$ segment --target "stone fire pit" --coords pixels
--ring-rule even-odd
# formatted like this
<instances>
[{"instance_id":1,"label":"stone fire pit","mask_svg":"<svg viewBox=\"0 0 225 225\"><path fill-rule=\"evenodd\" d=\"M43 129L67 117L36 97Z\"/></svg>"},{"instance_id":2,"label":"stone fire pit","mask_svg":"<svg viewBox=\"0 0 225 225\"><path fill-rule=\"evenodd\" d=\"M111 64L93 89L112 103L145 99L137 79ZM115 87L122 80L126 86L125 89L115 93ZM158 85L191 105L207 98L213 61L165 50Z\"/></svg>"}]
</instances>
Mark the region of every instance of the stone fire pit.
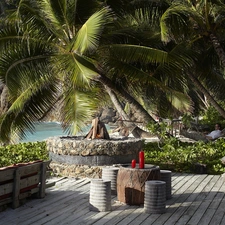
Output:
<instances>
[{"instance_id":1,"label":"stone fire pit","mask_svg":"<svg viewBox=\"0 0 225 225\"><path fill-rule=\"evenodd\" d=\"M131 163L132 159L138 160L138 153L143 147L143 140L134 138L130 138L118 137L119 136L112 137L108 140L104 139L86 139L82 136L67 136L63 137L52 137L47 139L46 142L50 157L52 160L51 167L55 173L60 174L66 176L93 177L97 178L101 177L101 170L102 166L116 165L121 164Z\"/></svg>"}]
</instances>

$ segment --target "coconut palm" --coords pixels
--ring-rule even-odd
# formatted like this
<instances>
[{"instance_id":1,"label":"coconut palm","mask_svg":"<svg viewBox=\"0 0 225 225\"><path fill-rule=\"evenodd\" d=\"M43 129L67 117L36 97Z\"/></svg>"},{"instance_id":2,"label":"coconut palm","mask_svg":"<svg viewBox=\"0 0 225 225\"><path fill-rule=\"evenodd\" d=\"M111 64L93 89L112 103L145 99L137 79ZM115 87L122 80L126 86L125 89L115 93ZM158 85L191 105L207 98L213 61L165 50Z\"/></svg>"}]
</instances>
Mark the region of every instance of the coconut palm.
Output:
<instances>
[{"instance_id":1,"label":"coconut palm","mask_svg":"<svg viewBox=\"0 0 225 225\"><path fill-rule=\"evenodd\" d=\"M180 59L180 50L177 48L163 44L160 39L160 30L159 23L157 23L156 14L158 19L165 9L165 5L160 5L161 9L156 9L157 3L159 1L140 1L146 3L145 7L138 7L136 4L136 10L133 10L131 14L126 13L124 17L117 18L117 28L114 33L110 32L111 37L115 37L115 34L119 35L121 44L112 44L116 41L110 39L111 43L109 48L105 52L105 56L109 55L106 62L103 63L107 65L107 75L110 76L111 80L115 80L117 86L121 87L122 86L137 99L138 96L140 102L146 103L148 99L151 104L156 103L160 93L164 96L164 102L161 106L171 105L168 107L176 107L168 103L174 103L179 101L180 103L187 103L187 96L180 93L184 92L184 82L182 81L183 77L179 75L182 67L186 63L190 63L190 57L187 62L187 56L183 61ZM172 86L164 81L168 80L168 76L174 76L176 70L178 76L173 78L175 85ZM160 81L154 74L157 69L160 76L164 75ZM188 106L184 104L179 107L187 110ZM171 96L175 99L177 101L171 101ZM168 94L164 94L166 90ZM130 44L127 44L128 40ZM162 60L159 62L159 58ZM180 105L176 105L177 108ZM159 64L161 69L159 69Z\"/></svg>"},{"instance_id":2,"label":"coconut palm","mask_svg":"<svg viewBox=\"0 0 225 225\"><path fill-rule=\"evenodd\" d=\"M15 10L17 3L16 4L17 0L2 0L0 3L0 16L5 14L5 11L9 10L14 8Z\"/></svg>"},{"instance_id":3,"label":"coconut palm","mask_svg":"<svg viewBox=\"0 0 225 225\"><path fill-rule=\"evenodd\" d=\"M201 91L206 96L208 100L225 119L225 111L217 102L218 93L224 93L224 82L223 75L221 65L225 66L225 56L223 48L225 39L224 26L225 5L223 2L215 0L204 0L200 1L171 1L169 6L162 16L160 21L161 29L161 35L162 41L167 42L174 41L177 43L186 42L191 48L196 50L197 55L201 54L192 70L187 71L186 76L188 76L197 89Z\"/></svg>"},{"instance_id":4,"label":"coconut palm","mask_svg":"<svg viewBox=\"0 0 225 225\"><path fill-rule=\"evenodd\" d=\"M25 128L34 129L33 122L41 119L56 103L60 102L62 121L65 128L71 127L71 133L75 134L92 115L99 103L104 100L102 85L116 93L126 101L148 121L153 120L151 116L135 97L140 89L144 96L143 90L147 90L150 84L160 90L169 91L170 95L181 96L185 99L185 95L165 85L150 75L148 68L144 66L153 62L157 66L161 63L175 64L168 56L168 52L164 49L158 49L147 46L140 46L140 30L137 29L139 24L128 14L123 16L122 10L120 10L120 17L115 21L117 15L104 3L90 0L80 1L71 0L51 1L44 1L21 0L15 13L8 16L4 22L4 28L0 32L0 80L7 87L9 98L10 108L0 117L0 132L1 140L8 141L12 136L12 130L22 138L25 134ZM119 23L125 19L130 21L130 27L123 26ZM123 85L118 85L117 78ZM141 88L144 84L145 89ZM107 28L104 34L105 27Z\"/></svg>"},{"instance_id":5,"label":"coconut palm","mask_svg":"<svg viewBox=\"0 0 225 225\"><path fill-rule=\"evenodd\" d=\"M55 2L40 1L36 4L32 1L20 1L20 5L14 15L10 15L5 22L5 29L1 31L1 81L8 87L10 107L7 112L1 116L1 137L3 141L9 140L11 130L16 131L22 138L25 134L24 128L34 129L33 122L38 120L56 104L60 99L62 103L61 107L64 112L62 119L65 125L70 124L73 133L84 126L84 120L90 117L97 106L96 102L100 97L95 89L99 88L89 79L97 74L93 61L83 53L95 51L101 33L104 25L108 23L111 16L111 12L108 8L104 7L94 14L92 14L98 5L92 1L85 1L91 6L90 13L91 17L87 20L88 16L88 10L84 10L85 5L81 2L71 1L66 5L67 1ZM61 11L61 14L57 14L57 10ZM79 10L79 14L75 13Z\"/></svg>"}]
</instances>

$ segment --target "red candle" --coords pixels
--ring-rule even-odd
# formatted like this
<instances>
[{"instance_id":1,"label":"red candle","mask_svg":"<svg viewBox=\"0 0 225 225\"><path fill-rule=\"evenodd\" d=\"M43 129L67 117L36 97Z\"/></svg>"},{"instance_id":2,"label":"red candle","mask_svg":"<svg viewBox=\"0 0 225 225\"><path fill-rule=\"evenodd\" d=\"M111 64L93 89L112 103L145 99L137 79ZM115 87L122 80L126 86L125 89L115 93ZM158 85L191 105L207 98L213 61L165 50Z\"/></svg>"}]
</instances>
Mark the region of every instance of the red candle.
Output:
<instances>
[{"instance_id":1,"label":"red candle","mask_svg":"<svg viewBox=\"0 0 225 225\"><path fill-rule=\"evenodd\" d=\"M136 167L136 160L134 158L131 163L131 167L134 168Z\"/></svg>"},{"instance_id":2,"label":"red candle","mask_svg":"<svg viewBox=\"0 0 225 225\"><path fill-rule=\"evenodd\" d=\"M139 167L140 169L144 169L144 151L140 151L139 154Z\"/></svg>"}]
</instances>

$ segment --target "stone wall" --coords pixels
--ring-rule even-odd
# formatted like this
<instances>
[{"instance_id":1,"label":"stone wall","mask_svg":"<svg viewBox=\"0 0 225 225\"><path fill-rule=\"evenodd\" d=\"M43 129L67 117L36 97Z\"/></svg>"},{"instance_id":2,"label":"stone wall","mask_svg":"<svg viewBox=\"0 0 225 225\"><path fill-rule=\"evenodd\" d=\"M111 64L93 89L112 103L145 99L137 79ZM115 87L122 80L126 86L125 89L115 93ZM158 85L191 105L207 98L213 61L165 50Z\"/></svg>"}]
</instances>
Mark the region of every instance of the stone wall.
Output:
<instances>
[{"instance_id":1,"label":"stone wall","mask_svg":"<svg viewBox=\"0 0 225 225\"><path fill-rule=\"evenodd\" d=\"M143 147L144 142L140 139L130 138L114 137L109 140L101 139L88 140L83 137L79 136L72 136L68 137L52 137L46 140L48 152L52 161L50 166L55 174L66 176L100 178L101 176L101 171L102 167L115 165L118 166L121 164L130 164L133 158L138 161L138 153Z\"/></svg>"},{"instance_id":2,"label":"stone wall","mask_svg":"<svg viewBox=\"0 0 225 225\"><path fill-rule=\"evenodd\" d=\"M97 166L79 165L71 165L64 163L60 163L53 161L50 164L50 166L54 174L54 176L64 176L68 177L85 178L85 177L92 178L101 178L102 174L102 167L104 166Z\"/></svg>"}]
</instances>

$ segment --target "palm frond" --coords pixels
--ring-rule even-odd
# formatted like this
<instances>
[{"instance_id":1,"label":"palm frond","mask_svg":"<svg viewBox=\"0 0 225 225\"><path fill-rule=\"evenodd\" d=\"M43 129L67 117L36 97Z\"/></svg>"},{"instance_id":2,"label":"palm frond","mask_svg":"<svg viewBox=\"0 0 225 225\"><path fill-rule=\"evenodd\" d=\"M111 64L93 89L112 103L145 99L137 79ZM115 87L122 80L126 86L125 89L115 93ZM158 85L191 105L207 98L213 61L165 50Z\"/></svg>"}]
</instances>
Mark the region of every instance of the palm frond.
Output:
<instances>
[{"instance_id":1,"label":"palm frond","mask_svg":"<svg viewBox=\"0 0 225 225\"><path fill-rule=\"evenodd\" d=\"M66 82L70 82L77 86L89 86L92 79L97 75L98 75L98 72L95 66L95 61L94 61L87 57L83 55L79 55L75 53L69 53L67 54L63 54L57 55L53 58L52 59L54 66L54 70L58 75L58 77L61 77L61 80L66 80Z\"/></svg>"},{"instance_id":2,"label":"palm frond","mask_svg":"<svg viewBox=\"0 0 225 225\"><path fill-rule=\"evenodd\" d=\"M120 60L125 62L128 63L137 62L137 61L145 63L162 63L166 62L167 58L167 52L158 49L146 47L146 46L131 45L127 44L115 44L109 46L109 51L113 54L120 58Z\"/></svg>"},{"instance_id":3,"label":"palm frond","mask_svg":"<svg viewBox=\"0 0 225 225\"><path fill-rule=\"evenodd\" d=\"M190 98L187 94L184 94L180 92L172 91L174 92L170 94L172 95L167 95L167 97L173 107L183 113L193 111L193 103Z\"/></svg>"},{"instance_id":4,"label":"palm frond","mask_svg":"<svg viewBox=\"0 0 225 225\"><path fill-rule=\"evenodd\" d=\"M190 7L186 6L184 5L186 4L174 4L169 7L162 16L160 20L161 33L161 37L162 41L167 43L168 42L172 40L178 41L187 39L187 38L190 34L194 26L194 22L198 24L198 26L203 27L205 26L203 20L202 15L197 12Z\"/></svg>"},{"instance_id":5,"label":"palm frond","mask_svg":"<svg viewBox=\"0 0 225 225\"><path fill-rule=\"evenodd\" d=\"M98 104L97 104L99 100L98 99L96 95L96 90L87 89L82 91L75 87L71 86L69 89L68 86L65 92L64 91L63 107L61 112L62 114L62 121L64 125L64 127L68 129L70 133L74 135L78 132L85 126L85 122L90 121L92 117L94 112L97 110Z\"/></svg>"},{"instance_id":6,"label":"palm frond","mask_svg":"<svg viewBox=\"0 0 225 225\"><path fill-rule=\"evenodd\" d=\"M25 131L28 130L32 132L34 129L33 123L41 118L44 113L48 111L54 104L57 98L57 87L55 79L48 79L48 83L46 79L42 81L42 83L38 82L35 84L28 86L26 91L24 86L24 91L16 96L8 96L11 100L11 105L7 112L3 114L0 118L0 133L1 140L5 141L9 141L12 134L15 132L17 133L18 137L22 138L25 137L26 133Z\"/></svg>"},{"instance_id":7,"label":"palm frond","mask_svg":"<svg viewBox=\"0 0 225 225\"><path fill-rule=\"evenodd\" d=\"M110 22L111 22L112 17L112 13L108 7L106 7L99 11L98 11L91 16L80 29L76 37L75 37L73 45L71 46L71 50L83 54L87 52L92 52L96 50L99 44L100 38L105 25Z\"/></svg>"}]
</instances>

